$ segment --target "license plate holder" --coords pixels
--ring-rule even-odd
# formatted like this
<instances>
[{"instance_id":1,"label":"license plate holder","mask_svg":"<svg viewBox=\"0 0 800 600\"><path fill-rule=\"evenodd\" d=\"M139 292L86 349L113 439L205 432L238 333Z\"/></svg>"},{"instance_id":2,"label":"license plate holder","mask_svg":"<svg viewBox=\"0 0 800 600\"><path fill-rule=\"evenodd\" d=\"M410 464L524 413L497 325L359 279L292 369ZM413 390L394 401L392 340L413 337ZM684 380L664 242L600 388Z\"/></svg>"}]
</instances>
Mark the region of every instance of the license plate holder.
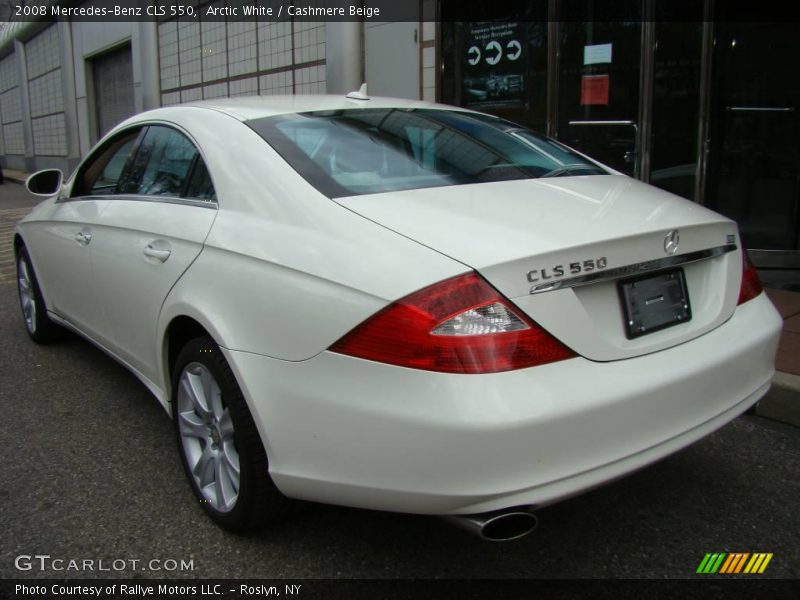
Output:
<instances>
[{"instance_id":1,"label":"license plate holder","mask_svg":"<svg viewBox=\"0 0 800 600\"><path fill-rule=\"evenodd\" d=\"M626 337L631 340L691 320L691 308L683 269L674 269L654 274L650 274L622 281L618 285L623 311Z\"/></svg>"}]
</instances>

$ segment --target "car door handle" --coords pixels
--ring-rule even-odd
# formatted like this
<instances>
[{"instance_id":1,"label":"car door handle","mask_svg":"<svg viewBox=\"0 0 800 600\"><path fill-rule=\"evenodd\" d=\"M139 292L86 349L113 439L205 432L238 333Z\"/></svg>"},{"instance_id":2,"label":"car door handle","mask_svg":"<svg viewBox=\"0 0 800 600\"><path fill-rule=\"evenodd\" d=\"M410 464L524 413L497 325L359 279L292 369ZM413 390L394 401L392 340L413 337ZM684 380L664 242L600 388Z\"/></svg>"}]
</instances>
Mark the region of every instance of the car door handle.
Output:
<instances>
[{"instance_id":1,"label":"car door handle","mask_svg":"<svg viewBox=\"0 0 800 600\"><path fill-rule=\"evenodd\" d=\"M75 235L75 239L79 244L83 245L87 245L91 242L92 236L91 232L85 230L79 232Z\"/></svg>"},{"instance_id":2,"label":"car door handle","mask_svg":"<svg viewBox=\"0 0 800 600\"><path fill-rule=\"evenodd\" d=\"M145 257L146 256L157 259L161 262L165 262L171 255L171 251L166 249L159 249L155 248L152 244L148 244L144 250Z\"/></svg>"}]
</instances>

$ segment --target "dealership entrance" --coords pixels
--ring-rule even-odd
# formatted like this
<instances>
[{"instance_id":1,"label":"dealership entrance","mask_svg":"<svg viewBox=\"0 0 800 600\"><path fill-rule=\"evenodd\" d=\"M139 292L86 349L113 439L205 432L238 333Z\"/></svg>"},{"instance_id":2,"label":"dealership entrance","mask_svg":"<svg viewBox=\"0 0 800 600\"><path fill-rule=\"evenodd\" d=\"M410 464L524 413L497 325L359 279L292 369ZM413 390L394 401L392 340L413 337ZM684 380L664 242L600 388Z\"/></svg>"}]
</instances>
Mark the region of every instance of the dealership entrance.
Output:
<instances>
[{"instance_id":1,"label":"dealership entrance","mask_svg":"<svg viewBox=\"0 0 800 600\"><path fill-rule=\"evenodd\" d=\"M795 23L723 23L717 28L714 85L712 100L707 205L739 221L746 246L755 249L752 253L754 261L763 266L800 268L800 82L786 70L800 59L800 41Z\"/></svg>"},{"instance_id":2,"label":"dealership entrance","mask_svg":"<svg viewBox=\"0 0 800 600\"><path fill-rule=\"evenodd\" d=\"M448 16L458 8L454 0L441 0L441 65L438 90L441 101L497 114L544 132L622 172L712 208L740 222L743 241L756 264L761 268L800 269L800 80L790 75L790 66L800 63L800 40L794 23L737 22L725 13L725 2L709 0L682 7L679 15L667 0L555 0L535 15L528 8L497 21L458 22Z\"/></svg>"}]
</instances>

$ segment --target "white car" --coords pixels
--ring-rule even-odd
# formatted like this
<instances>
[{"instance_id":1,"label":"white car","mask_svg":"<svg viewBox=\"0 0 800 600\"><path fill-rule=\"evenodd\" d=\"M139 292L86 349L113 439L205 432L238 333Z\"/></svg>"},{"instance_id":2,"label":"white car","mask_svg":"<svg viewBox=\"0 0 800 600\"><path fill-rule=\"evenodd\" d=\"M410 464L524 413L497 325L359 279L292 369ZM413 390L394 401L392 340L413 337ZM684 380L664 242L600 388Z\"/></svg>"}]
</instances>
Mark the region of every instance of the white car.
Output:
<instances>
[{"instance_id":1,"label":"white car","mask_svg":"<svg viewBox=\"0 0 800 600\"><path fill-rule=\"evenodd\" d=\"M257 527L283 515L292 498L390 511L451 516L493 540L521 536L536 524L531 510L608 482L689 445L751 408L769 389L781 322L744 255L736 223L701 206L626 177L556 142L493 116L444 105L357 95L221 99L153 110L128 119L108 134L64 183L59 171L38 172L27 181L30 191L51 196L17 225L15 239L20 299L27 332L35 342L50 341L62 326L79 333L131 370L174 418L176 439L188 478L205 511L219 524L236 530Z\"/></svg>"}]
</instances>

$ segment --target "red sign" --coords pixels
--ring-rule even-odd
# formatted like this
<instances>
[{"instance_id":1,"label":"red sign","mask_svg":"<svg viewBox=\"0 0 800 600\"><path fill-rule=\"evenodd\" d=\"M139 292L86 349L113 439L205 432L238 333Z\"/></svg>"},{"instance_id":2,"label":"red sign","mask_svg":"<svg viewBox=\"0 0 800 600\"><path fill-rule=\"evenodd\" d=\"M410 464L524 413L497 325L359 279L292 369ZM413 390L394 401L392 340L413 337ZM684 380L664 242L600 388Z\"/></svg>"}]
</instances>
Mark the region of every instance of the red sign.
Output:
<instances>
[{"instance_id":1,"label":"red sign","mask_svg":"<svg viewBox=\"0 0 800 600\"><path fill-rule=\"evenodd\" d=\"M581 85L581 105L603 105L607 106L609 103L610 75L595 75L593 76L582 76Z\"/></svg>"}]
</instances>

